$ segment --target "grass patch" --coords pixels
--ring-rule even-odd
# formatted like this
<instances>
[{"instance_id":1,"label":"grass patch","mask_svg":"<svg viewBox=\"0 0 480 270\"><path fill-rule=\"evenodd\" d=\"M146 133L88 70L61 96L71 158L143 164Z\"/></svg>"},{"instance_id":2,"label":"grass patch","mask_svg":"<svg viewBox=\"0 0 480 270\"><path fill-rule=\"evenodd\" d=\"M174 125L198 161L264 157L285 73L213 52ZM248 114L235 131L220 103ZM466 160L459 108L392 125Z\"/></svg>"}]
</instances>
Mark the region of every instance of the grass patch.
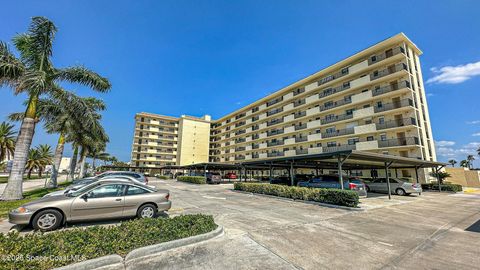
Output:
<instances>
[{"instance_id":1,"label":"grass patch","mask_svg":"<svg viewBox=\"0 0 480 270\"><path fill-rule=\"evenodd\" d=\"M359 203L359 197L356 191L335 189L313 188L289 186L270 184L236 182L238 183L234 183L234 189L249 192L270 195L294 199L300 200L311 201L336 205L352 207L357 207Z\"/></svg>"},{"instance_id":2,"label":"grass patch","mask_svg":"<svg viewBox=\"0 0 480 270\"><path fill-rule=\"evenodd\" d=\"M27 191L23 193L24 197L23 199L14 201L0 201L0 219L5 218L8 216L8 212L26 203L39 198L43 197L45 194L62 189L71 184L71 182L63 182L58 184L58 188L40 188L28 191Z\"/></svg>"},{"instance_id":3,"label":"grass patch","mask_svg":"<svg viewBox=\"0 0 480 270\"><path fill-rule=\"evenodd\" d=\"M201 184L206 184L206 178L203 176L178 176L177 179L177 181L188 182L188 183Z\"/></svg>"},{"instance_id":4,"label":"grass patch","mask_svg":"<svg viewBox=\"0 0 480 270\"><path fill-rule=\"evenodd\" d=\"M124 256L134 249L141 247L170 241L210 232L217 228L212 216L198 214L178 216L170 219L140 219L123 222L118 226L97 226L60 231L45 234L38 232L22 236L17 233L0 234L0 263L3 269L49 269L66 265L80 261L113 254ZM29 256L38 256L38 259L28 260ZM6 260L9 258L21 258L16 260Z\"/></svg>"}]
</instances>

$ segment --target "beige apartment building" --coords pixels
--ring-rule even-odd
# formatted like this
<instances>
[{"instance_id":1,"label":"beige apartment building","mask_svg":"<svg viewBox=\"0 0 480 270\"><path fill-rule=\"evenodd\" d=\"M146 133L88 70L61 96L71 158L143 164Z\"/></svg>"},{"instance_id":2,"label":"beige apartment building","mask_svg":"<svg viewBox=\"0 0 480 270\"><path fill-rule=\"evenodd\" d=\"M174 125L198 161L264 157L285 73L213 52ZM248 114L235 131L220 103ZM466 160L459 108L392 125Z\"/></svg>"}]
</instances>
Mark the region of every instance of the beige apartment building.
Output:
<instances>
[{"instance_id":1,"label":"beige apartment building","mask_svg":"<svg viewBox=\"0 0 480 270\"><path fill-rule=\"evenodd\" d=\"M219 119L211 121L209 161L231 163L246 161L348 150L361 150L433 161L436 159L419 57L422 51L402 33L401 33L376 44L299 81L294 83ZM188 164L178 159L183 157L175 147L178 143L179 119L149 114L138 114L136 126L142 123L138 121L138 117L149 115L172 123L173 141L170 163ZM191 141L190 137L185 136L182 144L188 144L187 148L198 147L204 150L203 141ZM145 158L145 153L135 152L135 141L132 161L141 163L150 160ZM412 171L402 169L397 175L408 177L412 175ZM136 135L140 141L145 135L137 134L140 130L136 129ZM368 177L369 172L358 172ZM420 176L425 179L425 171ZM140 154L140 159L133 158Z\"/></svg>"},{"instance_id":2,"label":"beige apartment building","mask_svg":"<svg viewBox=\"0 0 480 270\"><path fill-rule=\"evenodd\" d=\"M141 112L136 114L135 119L135 129L132 147L131 165L139 167L156 167L168 165L185 165L206 162L208 162L209 158L210 116L206 115L200 118L183 115L180 117L173 117Z\"/></svg>"}]
</instances>

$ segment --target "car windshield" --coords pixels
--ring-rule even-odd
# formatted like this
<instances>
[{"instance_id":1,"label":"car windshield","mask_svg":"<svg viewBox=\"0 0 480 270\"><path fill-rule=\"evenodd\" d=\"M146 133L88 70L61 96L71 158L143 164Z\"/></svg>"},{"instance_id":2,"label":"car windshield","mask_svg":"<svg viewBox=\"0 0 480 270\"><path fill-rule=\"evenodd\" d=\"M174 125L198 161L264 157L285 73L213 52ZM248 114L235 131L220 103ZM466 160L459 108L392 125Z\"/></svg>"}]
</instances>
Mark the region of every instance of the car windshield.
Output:
<instances>
[{"instance_id":1,"label":"car windshield","mask_svg":"<svg viewBox=\"0 0 480 270\"><path fill-rule=\"evenodd\" d=\"M95 183L93 184L80 186L80 187L73 188L69 191L66 191L65 194L66 196L71 197L75 197L80 195L86 191L91 189L99 185L97 184L99 183Z\"/></svg>"}]
</instances>

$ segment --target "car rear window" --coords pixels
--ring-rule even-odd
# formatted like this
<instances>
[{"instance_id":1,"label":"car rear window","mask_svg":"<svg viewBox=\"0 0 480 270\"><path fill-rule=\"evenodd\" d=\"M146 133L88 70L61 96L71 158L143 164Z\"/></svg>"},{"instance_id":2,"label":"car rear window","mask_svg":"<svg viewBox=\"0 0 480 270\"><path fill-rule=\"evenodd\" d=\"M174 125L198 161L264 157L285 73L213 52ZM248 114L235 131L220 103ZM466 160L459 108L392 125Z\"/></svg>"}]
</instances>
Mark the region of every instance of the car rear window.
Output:
<instances>
[{"instance_id":1,"label":"car rear window","mask_svg":"<svg viewBox=\"0 0 480 270\"><path fill-rule=\"evenodd\" d=\"M128 186L128 189L126 194L129 195L134 195L147 193L150 192L142 188L134 186Z\"/></svg>"}]
</instances>

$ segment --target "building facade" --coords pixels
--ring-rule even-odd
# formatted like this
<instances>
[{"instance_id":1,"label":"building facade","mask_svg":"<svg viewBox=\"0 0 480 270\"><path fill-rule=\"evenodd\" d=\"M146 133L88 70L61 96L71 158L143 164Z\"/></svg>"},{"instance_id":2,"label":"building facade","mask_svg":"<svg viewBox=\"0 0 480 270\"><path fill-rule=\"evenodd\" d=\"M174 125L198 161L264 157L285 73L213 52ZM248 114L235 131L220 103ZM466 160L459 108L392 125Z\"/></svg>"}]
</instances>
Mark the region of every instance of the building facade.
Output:
<instances>
[{"instance_id":1,"label":"building facade","mask_svg":"<svg viewBox=\"0 0 480 270\"><path fill-rule=\"evenodd\" d=\"M209 161L232 163L251 160L348 150L361 150L433 161L436 159L419 57L422 52L404 34L400 33L322 70L242 108L211 122L210 134ZM412 176L412 171L403 170L396 175L407 177ZM196 140L193 144L200 145Z\"/></svg>"},{"instance_id":2,"label":"building facade","mask_svg":"<svg viewBox=\"0 0 480 270\"><path fill-rule=\"evenodd\" d=\"M150 167L155 167L169 165L184 165L196 163L208 162L209 148L210 124L210 116L206 115L200 118L182 115L181 117L173 117L141 112L136 114L135 119L135 129L132 147L131 162L131 166Z\"/></svg>"}]
</instances>

